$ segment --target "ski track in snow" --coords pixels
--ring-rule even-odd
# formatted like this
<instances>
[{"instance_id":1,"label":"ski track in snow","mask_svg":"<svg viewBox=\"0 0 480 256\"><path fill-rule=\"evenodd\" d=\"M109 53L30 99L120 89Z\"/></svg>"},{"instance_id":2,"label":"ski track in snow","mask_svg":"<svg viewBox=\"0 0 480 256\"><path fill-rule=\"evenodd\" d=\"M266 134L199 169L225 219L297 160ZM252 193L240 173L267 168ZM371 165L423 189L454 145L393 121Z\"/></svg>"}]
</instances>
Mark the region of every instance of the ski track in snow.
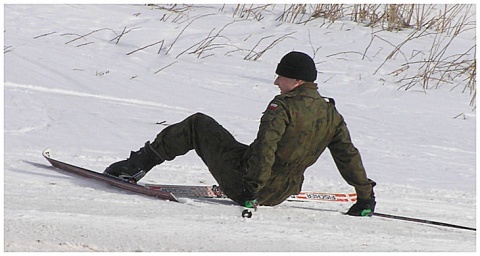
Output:
<instances>
[{"instance_id":1,"label":"ski track in snow","mask_svg":"<svg viewBox=\"0 0 480 256\"><path fill-rule=\"evenodd\" d=\"M169 109L171 111L179 111L182 113L190 113L193 111L178 107L161 104L155 102L151 102L134 99L119 98L103 95L98 95L81 92L59 89L50 88L39 86L32 85L18 84L10 82L4 82L5 88L17 89L21 89L29 91L35 91L63 95L83 97L103 100L112 102L114 104L119 104L135 105L153 107L157 107Z\"/></svg>"},{"instance_id":2,"label":"ski track in snow","mask_svg":"<svg viewBox=\"0 0 480 256\"><path fill-rule=\"evenodd\" d=\"M251 220L240 217L242 209L227 200L180 199L181 203L168 202L134 194L100 183L57 171L46 162L40 152L50 146L56 159L101 172L111 163L128 157L130 150L137 150L167 125L177 122L196 112L203 112L215 118L241 142L248 144L255 138L261 113L278 91L273 85L274 71L281 56L294 49L311 53L312 49L321 46L316 54L319 90L322 95L335 98L337 107L348 123L353 141L360 151L369 176L376 181L377 211L473 227L476 227L476 154L475 135L476 113L468 104L470 96L448 88L421 92L397 90L396 78L372 75L392 49L392 44L402 42L409 32L390 33L383 30L377 34L391 43L375 41L362 61L356 52L364 52L371 39L371 29L349 22L338 21L326 27L318 20L303 25L279 24L268 14L262 22L251 20L231 23L215 41L218 47L204 51L203 55L183 52L233 20L228 6L224 14L215 6L192 7L189 18L179 15L176 22L158 20L168 11L136 5L5 5L5 46L11 46L5 54L4 102L4 251L83 252L248 252L252 251L269 252L471 252L476 250L476 232L379 218L358 218L341 215L352 205L345 203L309 203L287 202L274 207L260 207ZM150 183L211 185L216 183L194 151L154 168L141 182ZM304 191L352 192L352 188L342 180L328 151L305 173ZM264 49L274 40L293 31L293 36L277 44L255 62L242 59L260 40L256 50ZM408 53L431 47L429 38L402 46L403 53ZM378 73L386 74L402 65L401 58L391 58ZM126 55L130 52L165 38L165 46L158 55L159 45ZM465 37L455 49L469 48L473 37ZM125 28L133 28L116 44L111 40ZM80 38L73 43L66 42L100 28L107 28ZM184 27L184 33L172 44ZM198 18L187 27L193 16ZM164 54L171 45L171 52Z\"/></svg>"}]
</instances>

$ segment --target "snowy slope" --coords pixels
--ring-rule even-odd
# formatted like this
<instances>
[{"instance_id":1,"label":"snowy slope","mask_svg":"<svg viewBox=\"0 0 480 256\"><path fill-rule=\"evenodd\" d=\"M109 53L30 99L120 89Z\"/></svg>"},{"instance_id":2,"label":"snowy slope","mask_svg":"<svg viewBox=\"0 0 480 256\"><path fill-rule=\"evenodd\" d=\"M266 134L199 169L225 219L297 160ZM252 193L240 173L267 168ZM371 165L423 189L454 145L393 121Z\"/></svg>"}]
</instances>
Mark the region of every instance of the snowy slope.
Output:
<instances>
[{"instance_id":1,"label":"snowy slope","mask_svg":"<svg viewBox=\"0 0 480 256\"><path fill-rule=\"evenodd\" d=\"M476 227L476 154L475 139L476 113L469 104L470 94L444 87L437 90L399 90L394 78L386 75L402 65L402 58L392 58L376 75L372 75L392 49L392 44L380 41L371 46L365 59L361 57L370 42L372 30L354 23L340 21L325 27L320 20L301 25L282 23L274 20L281 8L270 10L263 21L233 19L231 5L219 12L219 6L196 6L183 13L173 13L140 5L4 5L4 145L4 251L476 251L475 232L374 218L359 218L342 216L351 204L333 203L284 203L275 207L261 207L252 219L241 219L241 209L227 201L212 201L184 199L182 204L162 201L136 195L51 169L41 155L43 149L51 146L55 158L99 171L115 161L121 160L150 140L167 124L175 123L196 112L203 112L215 118L241 142L249 144L255 137L259 119L267 104L279 91L273 84L275 66L285 53L296 49L313 55L313 48L320 48L315 57L320 74L317 80L322 95L335 98L339 110L346 118L355 144L361 152L369 177L376 181L377 211ZM154 168L142 181L146 182L180 184L216 184L207 169L193 152ZM327 151L306 173L303 190L343 192L354 191L341 178ZM243 60L252 48L263 50L275 40L287 36L255 61ZM394 33L382 31L377 33L391 42L399 43L408 35L408 31ZM404 46L404 52L429 48L428 37ZM192 54L204 39L219 32L218 37L200 55ZM460 51L470 48L475 31L456 42ZM128 30L119 40L114 38Z\"/></svg>"}]
</instances>

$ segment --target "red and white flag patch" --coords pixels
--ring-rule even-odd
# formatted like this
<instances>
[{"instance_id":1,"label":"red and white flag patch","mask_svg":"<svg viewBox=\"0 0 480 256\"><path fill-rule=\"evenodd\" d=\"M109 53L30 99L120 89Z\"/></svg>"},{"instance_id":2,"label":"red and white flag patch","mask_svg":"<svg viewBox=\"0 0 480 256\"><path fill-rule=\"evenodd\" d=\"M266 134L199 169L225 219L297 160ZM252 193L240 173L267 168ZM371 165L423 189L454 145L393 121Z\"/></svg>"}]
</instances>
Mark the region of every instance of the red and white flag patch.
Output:
<instances>
[{"instance_id":1,"label":"red and white flag patch","mask_svg":"<svg viewBox=\"0 0 480 256\"><path fill-rule=\"evenodd\" d=\"M275 103L271 103L268 107L269 110L276 110L278 106L279 105Z\"/></svg>"}]
</instances>

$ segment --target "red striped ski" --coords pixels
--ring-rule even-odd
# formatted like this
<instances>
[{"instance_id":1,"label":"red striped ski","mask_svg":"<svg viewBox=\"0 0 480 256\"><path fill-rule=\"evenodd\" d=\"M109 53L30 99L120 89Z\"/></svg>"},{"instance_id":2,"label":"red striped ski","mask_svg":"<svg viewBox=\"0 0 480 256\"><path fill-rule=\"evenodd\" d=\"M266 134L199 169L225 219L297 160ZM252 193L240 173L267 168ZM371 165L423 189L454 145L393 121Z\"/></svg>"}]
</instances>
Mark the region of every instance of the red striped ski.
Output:
<instances>
[{"instance_id":1,"label":"red striped ski","mask_svg":"<svg viewBox=\"0 0 480 256\"><path fill-rule=\"evenodd\" d=\"M291 201L320 201L341 202L355 202L357 201L357 197L356 193L335 193L313 192L303 191L299 193L301 194L296 195L292 195L291 197L286 200Z\"/></svg>"},{"instance_id":2,"label":"red striped ski","mask_svg":"<svg viewBox=\"0 0 480 256\"><path fill-rule=\"evenodd\" d=\"M178 197L218 198L225 198L226 196L217 185L210 186L206 185L177 185L155 184L144 184L144 186L153 189L174 194ZM356 193L335 193L317 192L303 191L297 195L293 195L286 200L291 201L310 201L333 202L356 202L357 198Z\"/></svg>"},{"instance_id":3,"label":"red striped ski","mask_svg":"<svg viewBox=\"0 0 480 256\"><path fill-rule=\"evenodd\" d=\"M50 149L46 149L42 154L45 158L50 163L59 170L66 172L72 173L88 178L93 179L104 182L113 186L134 192L140 194L155 197L164 200L173 201L177 202L178 201L172 193L155 190L141 185L127 182L120 179L112 176L108 176L101 173L90 170L70 164L59 161L55 159L51 158L51 154Z\"/></svg>"}]
</instances>

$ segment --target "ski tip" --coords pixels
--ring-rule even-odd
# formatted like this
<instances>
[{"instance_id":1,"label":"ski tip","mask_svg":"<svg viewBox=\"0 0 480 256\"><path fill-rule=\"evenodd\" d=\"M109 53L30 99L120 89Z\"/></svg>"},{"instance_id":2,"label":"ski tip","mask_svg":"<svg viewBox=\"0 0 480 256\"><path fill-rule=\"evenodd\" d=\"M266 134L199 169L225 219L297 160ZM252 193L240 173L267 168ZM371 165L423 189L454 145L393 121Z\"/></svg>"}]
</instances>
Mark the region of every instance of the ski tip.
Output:
<instances>
[{"instance_id":1,"label":"ski tip","mask_svg":"<svg viewBox=\"0 0 480 256\"><path fill-rule=\"evenodd\" d=\"M43 156L49 158L51 157L51 150L50 148L46 148L42 153Z\"/></svg>"}]
</instances>

